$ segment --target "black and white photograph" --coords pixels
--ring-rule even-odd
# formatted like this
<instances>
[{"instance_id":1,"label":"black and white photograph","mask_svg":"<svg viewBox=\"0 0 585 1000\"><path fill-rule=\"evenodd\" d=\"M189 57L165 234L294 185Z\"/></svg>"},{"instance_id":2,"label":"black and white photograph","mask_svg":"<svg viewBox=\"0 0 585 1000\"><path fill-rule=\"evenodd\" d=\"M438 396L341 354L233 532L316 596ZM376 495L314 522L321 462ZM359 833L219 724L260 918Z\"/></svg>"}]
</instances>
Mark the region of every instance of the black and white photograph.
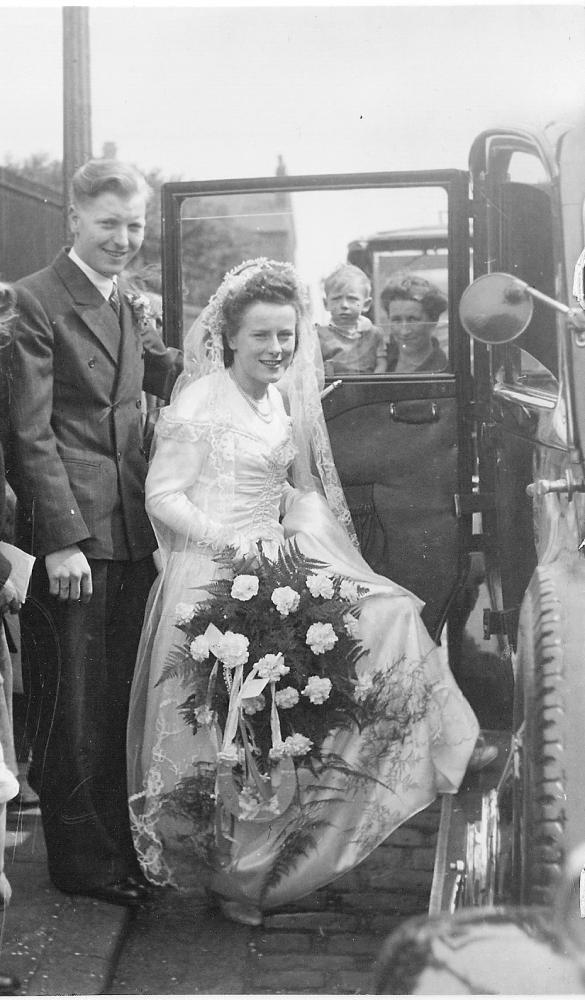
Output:
<instances>
[{"instance_id":1,"label":"black and white photograph","mask_svg":"<svg viewBox=\"0 0 585 1000\"><path fill-rule=\"evenodd\" d=\"M576 3L136 4L0 4L0 996L576 995L585 993L585 174L585 6Z\"/></svg>"}]
</instances>

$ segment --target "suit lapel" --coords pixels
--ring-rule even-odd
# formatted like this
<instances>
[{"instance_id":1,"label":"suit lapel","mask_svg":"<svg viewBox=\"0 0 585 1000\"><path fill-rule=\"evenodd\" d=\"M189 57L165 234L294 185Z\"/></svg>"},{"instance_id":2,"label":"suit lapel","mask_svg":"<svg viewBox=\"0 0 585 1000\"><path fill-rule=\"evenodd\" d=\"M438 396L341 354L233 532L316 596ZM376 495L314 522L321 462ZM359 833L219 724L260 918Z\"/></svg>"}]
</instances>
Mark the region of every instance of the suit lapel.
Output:
<instances>
[{"instance_id":1,"label":"suit lapel","mask_svg":"<svg viewBox=\"0 0 585 1000\"><path fill-rule=\"evenodd\" d=\"M82 271L70 259L67 253L64 249L52 264L54 268L70 295L73 307L84 323L101 344L115 364L117 365L120 351L120 326L113 309Z\"/></svg>"}]
</instances>

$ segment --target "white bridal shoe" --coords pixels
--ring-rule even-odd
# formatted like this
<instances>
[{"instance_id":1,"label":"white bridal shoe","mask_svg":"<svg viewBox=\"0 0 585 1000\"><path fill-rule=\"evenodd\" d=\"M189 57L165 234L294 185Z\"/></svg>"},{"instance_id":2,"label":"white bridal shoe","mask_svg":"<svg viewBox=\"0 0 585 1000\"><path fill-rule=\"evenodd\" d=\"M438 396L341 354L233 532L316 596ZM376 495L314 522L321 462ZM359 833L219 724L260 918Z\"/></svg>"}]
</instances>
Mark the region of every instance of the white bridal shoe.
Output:
<instances>
[{"instance_id":1,"label":"white bridal shoe","mask_svg":"<svg viewBox=\"0 0 585 1000\"><path fill-rule=\"evenodd\" d=\"M232 921L251 926L261 926L263 922L263 915L261 910L253 904L241 901L218 898L218 903L223 916Z\"/></svg>"}]
</instances>

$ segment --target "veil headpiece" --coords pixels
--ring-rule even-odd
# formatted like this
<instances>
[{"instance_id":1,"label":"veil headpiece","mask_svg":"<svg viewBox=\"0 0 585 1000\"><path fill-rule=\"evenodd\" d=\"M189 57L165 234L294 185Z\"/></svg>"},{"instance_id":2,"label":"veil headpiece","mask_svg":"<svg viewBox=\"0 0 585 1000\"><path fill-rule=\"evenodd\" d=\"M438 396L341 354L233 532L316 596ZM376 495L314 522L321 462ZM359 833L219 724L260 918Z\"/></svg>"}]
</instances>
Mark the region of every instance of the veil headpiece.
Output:
<instances>
[{"instance_id":1,"label":"veil headpiece","mask_svg":"<svg viewBox=\"0 0 585 1000\"><path fill-rule=\"evenodd\" d=\"M245 261L227 273L219 287L186 335L184 342L184 370L175 387L172 400L191 382L213 372L225 370L224 347L227 330L227 323L224 309L226 302L246 287L248 282L264 272L275 272L288 278L296 290L297 324L297 347L294 358L279 387L288 403L296 455L292 468L293 486L305 490L316 489L325 496L330 509L357 547L356 536L334 461L321 405L321 393L324 383L323 363L317 333L312 321L309 293L292 264L261 257Z\"/></svg>"}]
</instances>

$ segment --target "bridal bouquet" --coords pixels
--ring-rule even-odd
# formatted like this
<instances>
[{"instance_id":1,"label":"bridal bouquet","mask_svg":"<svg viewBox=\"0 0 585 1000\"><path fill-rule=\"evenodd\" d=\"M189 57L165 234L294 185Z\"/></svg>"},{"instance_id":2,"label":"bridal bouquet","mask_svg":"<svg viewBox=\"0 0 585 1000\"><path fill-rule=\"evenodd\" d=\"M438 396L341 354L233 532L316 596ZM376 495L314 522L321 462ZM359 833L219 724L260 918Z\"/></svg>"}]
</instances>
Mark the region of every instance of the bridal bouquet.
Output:
<instances>
[{"instance_id":1,"label":"bridal bouquet","mask_svg":"<svg viewBox=\"0 0 585 1000\"><path fill-rule=\"evenodd\" d=\"M355 664L364 651L359 640L359 609L355 606L368 590L347 579L332 574L324 564L307 558L292 541L273 562L262 551L253 569L245 560L226 559L234 573L232 578L213 581L204 588L210 595L206 601L193 606L178 605L176 623L185 636L184 644L174 650L159 683L178 676L189 693L179 710L195 733L205 730L217 749L217 791L225 807L241 819L265 819L281 813L293 796L296 785L295 763L310 767L319 757L325 738L333 729L359 727L365 722L373 682L357 678Z\"/></svg>"}]
</instances>

